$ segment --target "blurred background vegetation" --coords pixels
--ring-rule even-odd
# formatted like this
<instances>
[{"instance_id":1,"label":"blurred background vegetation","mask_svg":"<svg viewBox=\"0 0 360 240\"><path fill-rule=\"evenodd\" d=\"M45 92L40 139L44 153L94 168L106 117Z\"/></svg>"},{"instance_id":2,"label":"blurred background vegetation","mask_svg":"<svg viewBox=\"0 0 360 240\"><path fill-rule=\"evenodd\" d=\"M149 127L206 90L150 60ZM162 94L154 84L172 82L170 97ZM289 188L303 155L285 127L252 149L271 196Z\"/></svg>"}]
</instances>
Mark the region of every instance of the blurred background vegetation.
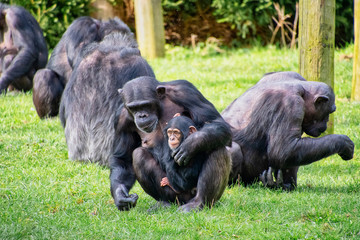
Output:
<instances>
[{"instance_id":1,"label":"blurred background vegetation","mask_svg":"<svg viewBox=\"0 0 360 240\"><path fill-rule=\"evenodd\" d=\"M201 44L212 44L218 46L241 47L268 45L274 37L273 44L281 46L284 42L281 36L280 31L274 34L279 19L283 20L281 26L285 34L286 45L290 46L292 29L294 31L294 19L296 15L296 2L291 0L168 0L162 0L166 42L173 45L194 46ZM91 4L95 0L1 0L5 3L23 6L33 14L40 24L44 32L49 48L53 48L61 37L63 33L75 18L85 15L90 15L97 10ZM353 41L353 11L354 5L353 0L336 0L336 46L341 47ZM132 0L107 0L113 7L115 14L123 20L135 32L134 4ZM275 4L279 4L281 12L276 10Z\"/></svg>"}]
</instances>

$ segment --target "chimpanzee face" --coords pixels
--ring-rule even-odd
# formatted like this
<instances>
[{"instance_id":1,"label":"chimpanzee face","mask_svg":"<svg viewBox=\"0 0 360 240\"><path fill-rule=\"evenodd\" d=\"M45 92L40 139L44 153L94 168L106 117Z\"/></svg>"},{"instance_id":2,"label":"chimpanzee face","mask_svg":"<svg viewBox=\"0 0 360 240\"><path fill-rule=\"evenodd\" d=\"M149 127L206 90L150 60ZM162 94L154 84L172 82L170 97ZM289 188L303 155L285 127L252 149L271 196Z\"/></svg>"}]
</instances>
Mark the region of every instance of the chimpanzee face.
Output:
<instances>
[{"instance_id":1,"label":"chimpanzee face","mask_svg":"<svg viewBox=\"0 0 360 240\"><path fill-rule=\"evenodd\" d=\"M180 130L176 128L168 128L167 130L168 144L170 148L172 150L177 148L180 144L182 140L182 134Z\"/></svg>"},{"instance_id":2,"label":"chimpanzee face","mask_svg":"<svg viewBox=\"0 0 360 240\"><path fill-rule=\"evenodd\" d=\"M320 136L327 128L327 123L329 120L329 115L334 112L335 112L336 108L333 97L332 99L326 96L319 96L314 102L314 106L306 110L304 121L302 125L303 131L307 134L311 136L316 137Z\"/></svg>"},{"instance_id":3,"label":"chimpanzee face","mask_svg":"<svg viewBox=\"0 0 360 240\"><path fill-rule=\"evenodd\" d=\"M174 118L170 120L164 130L164 134L168 142L169 147L173 150L177 148L189 135L197 131L197 129L193 126L195 125L193 121L189 118L184 116L180 116L180 113L176 113Z\"/></svg>"},{"instance_id":4,"label":"chimpanzee face","mask_svg":"<svg viewBox=\"0 0 360 240\"><path fill-rule=\"evenodd\" d=\"M156 102L154 102L147 100L141 100L143 101L139 101L125 102L125 105L130 114L133 116L136 127L140 130L144 132L149 133L155 130L157 126L158 122L158 106Z\"/></svg>"},{"instance_id":5,"label":"chimpanzee face","mask_svg":"<svg viewBox=\"0 0 360 240\"><path fill-rule=\"evenodd\" d=\"M321 135L327 128L327 123L329 119L329 114L326 118L318 120L317 119L313 119L312 123L306 124L304 122L303 127L303 131L307 134L313 137L317 137Z\"/></svg>"},{"instance_id":6,"label":"chimpanzee face","mask_svg":"<svg viewBox=\"0 0 360 240\"><path fill-rule=\"evenodd\" d=\"M160 111L160 103L158 97L157 99L156 87L153 87L155 79L142 77L132 80L126 83L123 87L123 89L119 89L124 104L129 113L133 118L136 126L139 130L144 132L149 133L155 130L157 126L159 121Z\"/></svg>"}]
</instances>

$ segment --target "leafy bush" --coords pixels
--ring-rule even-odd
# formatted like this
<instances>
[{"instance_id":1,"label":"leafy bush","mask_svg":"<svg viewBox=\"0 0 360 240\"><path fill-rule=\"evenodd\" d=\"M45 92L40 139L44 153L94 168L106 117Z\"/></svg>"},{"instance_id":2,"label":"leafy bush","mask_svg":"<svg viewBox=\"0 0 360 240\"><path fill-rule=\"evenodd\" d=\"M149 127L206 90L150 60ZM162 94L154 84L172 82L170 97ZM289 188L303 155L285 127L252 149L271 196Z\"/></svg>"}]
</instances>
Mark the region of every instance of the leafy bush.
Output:
<instances>
[{"instance_id":1,"label":"leafy bush","mask_svg":"<svg viewBox=\"0 0 360 240\"><path fill-rule=\"evenodd\" d=\"M271 21L271 13L272 1L268 0L261 0L257 1L249 0L245 0L241 1L237 0L213 0L212 6L216 9L214 13L218 18L218 22L229 22L232 28L236 28L238 34L242 39L246 39L248 37L255 37L258 32L257 29L259 28L266 27Z\"/></svg>"},{"instance_id":2,"label":"leafy bush","mask_svg":"<svg viewBox=\"0 0 360 240\"><path fill-rule=\"evenodd\" d=\"M163 0L162 4L164 19L166 41L173 44L180 45L191 45L195 48L195 43L205 43L208 38L212 38L214 37L222 40L222 44L229 44L233 38L236 38L235 31L231 29L229 23L218 23L216 18L213 14L214 9L212 6L212 0Z\"/></svg>"},{"instance_id":3,"label":"leafy bush","mask_svg":"<svg viewBox=\"0 0 360 240\"><path fill-rule=\"evenodd\" d=\"M89 15L91 10L89 3L92 1L90 0L59 0L55 1L39 0L2 0L2 2L13 5L17 5L22 6L30 12L36 19L39 23L43 31L45 37L48 44L49 48L53 48L57 43L66 29L72 22L75 18L85 15Z\"/></svg>"},{"instance_id":4,"label":"leafy bush","mask_svg":"<svg viewBox=\"0 0 360 240\"><path fill-rule=\"evenodd\" d=\"M296 1L290 0L241 0L213 0L212 5L215 9L214 13L219 22L229 22L233 28L237 29L237 35L252 42L260 37L263 44L269 42L269 33L271 38L271 32L268 28L272 23L271 17L276 15L273 3L279 3L280 5L285 7L285 13L288 13L292 15L290 22L292 22L295 15L295 5ZM336 25L335 40L337 45L343 45L347 42L352 42L354 33L353 30L353 0L336 0Z\"/></svg>"}]
</instances>

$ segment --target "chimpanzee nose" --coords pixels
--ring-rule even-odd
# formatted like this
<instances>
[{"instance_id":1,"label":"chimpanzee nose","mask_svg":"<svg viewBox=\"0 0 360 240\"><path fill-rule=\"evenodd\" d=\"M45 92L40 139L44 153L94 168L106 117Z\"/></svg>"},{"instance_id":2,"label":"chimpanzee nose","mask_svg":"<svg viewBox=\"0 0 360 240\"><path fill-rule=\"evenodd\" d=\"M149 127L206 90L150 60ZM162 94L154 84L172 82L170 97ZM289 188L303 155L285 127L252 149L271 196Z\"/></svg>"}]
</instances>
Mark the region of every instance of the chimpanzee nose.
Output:
<instances>
[{"instance_id":1,"label":"chimpanzee nose","mask_svg":"<svg viewBox=\"0 0 360 240\"><path fill-rule=\"evenodd\" d=\"M144 113L142 114L141 115L140 113L139 118L144 118L148 117L148 115Z\"/></svg>"}]
</instances>

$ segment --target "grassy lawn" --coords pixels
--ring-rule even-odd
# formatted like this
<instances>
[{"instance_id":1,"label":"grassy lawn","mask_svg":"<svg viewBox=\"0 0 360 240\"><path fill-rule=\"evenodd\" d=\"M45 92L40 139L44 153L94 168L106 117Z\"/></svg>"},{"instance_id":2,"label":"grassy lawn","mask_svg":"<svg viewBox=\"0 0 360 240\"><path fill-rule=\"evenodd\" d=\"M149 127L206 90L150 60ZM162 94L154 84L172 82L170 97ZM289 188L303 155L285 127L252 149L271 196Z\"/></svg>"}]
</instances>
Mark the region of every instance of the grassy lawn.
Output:
<instances>
[{"instance_id":1,"label":"grassy lawn","mask_svg":"<svg viewBox=\"0 0 360 240\"><path fill-rule=\"evenodd\" d=\"M109 169L93 164L81 164L69 160L63 131L58 118L41 121L37 116L32 101L32 94L10 93L6 96L0 96L0 239L200 239L339 239L360 238L360 164L359 159L360 135L360 105L349 101L351 89L352 61L340 60L340 55L352 53L354 49L350 46L336 52L335 65L335 87L337 110L335 114L335 133L347 134L356 144L354 160L345 162L338 156L333 156L319 162L300 168L298 175L298 189L290 193L277 190L267 190L258 183L246 188L240 185L225 189L224 195L214 207L197 213L184 214L177 211L177 207L173 206L169 209L159 209L152 212L147 211L156 202L145 193L137 183L131 191L139 195L137 207L127 212L119 212L113 203L109 188ZM149 61L159 80L166 81L177 79L188 79L221 111L232 101L260 79L265 72L290 70L298 71L298 52L291 50L281 50L273 48L232 50L219 55L209 52L205 55L181 48L169 48L165 59Z\"/></svg>"}]
</instances>

